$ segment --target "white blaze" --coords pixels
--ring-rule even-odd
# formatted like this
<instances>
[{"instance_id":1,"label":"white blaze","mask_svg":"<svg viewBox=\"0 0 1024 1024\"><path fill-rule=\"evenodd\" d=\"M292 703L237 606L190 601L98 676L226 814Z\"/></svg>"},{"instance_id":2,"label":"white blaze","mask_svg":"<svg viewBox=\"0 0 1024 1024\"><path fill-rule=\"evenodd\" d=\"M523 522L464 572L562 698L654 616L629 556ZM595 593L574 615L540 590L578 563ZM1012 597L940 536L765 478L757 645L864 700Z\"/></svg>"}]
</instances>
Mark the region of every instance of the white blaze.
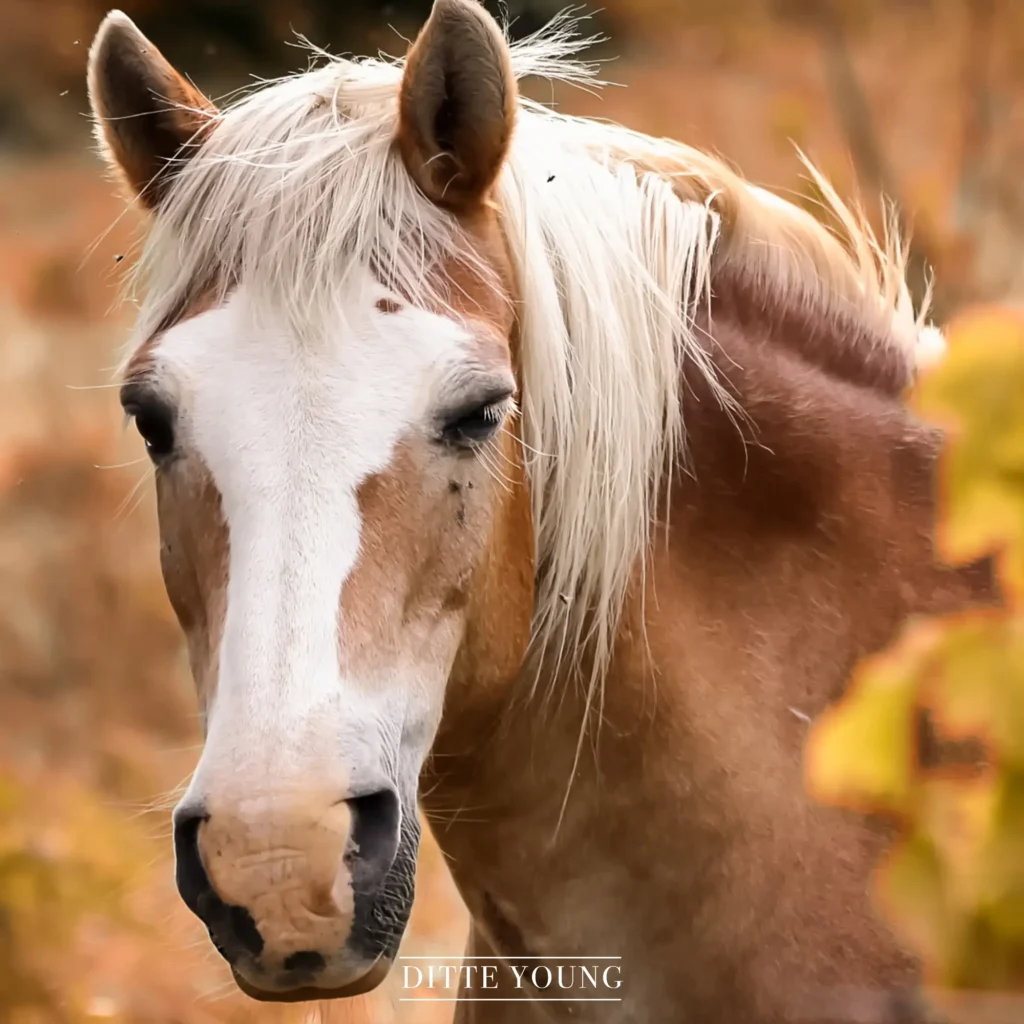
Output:
<instances>
[{"instance_id":1,"label":"white blaze","mask_svg":"<svg viewBox=\"0 0 1024 1024\"><path fill-rule=\"evenodd\" d=\"M451 320L403 305L402 312L384 314L375 304L385 294L367 273L346 295L344 321L326 339L306 345L250 316L243 289L222 306L175 326L158 344L157 365L173 379L179 406L179 444L203 459L221 496L230 547L226 610L216 693L210 713L208 739L192 786L200 800L210 785L222 792L232 778L239 794L298 782L315 767L322 782L325 768L337 770L337 781L348 788L379 781L385 718L405 717L383 702L413 698L414 693L384 694L339 677L339 651L345 645L345 625L339 619L341 589L359 557L361 523L356 491L367 478L388 468L399 439L424 424L439 383L464 357L468 332ZM343 752L346 764L330 764Z\"/></svg>"}]
</instances>

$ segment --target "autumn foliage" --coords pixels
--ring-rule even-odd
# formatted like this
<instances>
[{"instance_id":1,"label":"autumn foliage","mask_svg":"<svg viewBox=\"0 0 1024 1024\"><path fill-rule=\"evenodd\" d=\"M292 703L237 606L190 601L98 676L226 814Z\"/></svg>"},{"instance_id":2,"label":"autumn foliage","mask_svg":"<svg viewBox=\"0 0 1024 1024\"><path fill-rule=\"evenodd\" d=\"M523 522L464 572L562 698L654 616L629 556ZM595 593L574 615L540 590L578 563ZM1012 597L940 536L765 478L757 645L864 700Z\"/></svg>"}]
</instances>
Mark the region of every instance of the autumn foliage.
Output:
<instances>
[{"instance_id":1,"label":"autumn foliage","mask_svg":"<svg viewBox=\"0 0 1024 1024\"><path fill-rule=\"evenodd\" d=\"M1024 316L1007 310L982 309L963 316L951 327L946 360L922 379L912 400L921 415L949 430L942 466L937 550L948 563L963 564L994 555L1003 597L1002 606L910 622L890 649L865 663L852 683L848 697L816 724L808 749L807 768L811 788L825 801L887 813L901 824L903 837L877 872L876 891L882 912L927 965L929 981L936 990L1024 992L1024 379ZM918 715L924 710L941 741L975 744L976 754L957 770L926 768L922 756ZM977 1004L946 992L942 1002L959 1020L982 1020Z\"/></svg>"}]
</instances>

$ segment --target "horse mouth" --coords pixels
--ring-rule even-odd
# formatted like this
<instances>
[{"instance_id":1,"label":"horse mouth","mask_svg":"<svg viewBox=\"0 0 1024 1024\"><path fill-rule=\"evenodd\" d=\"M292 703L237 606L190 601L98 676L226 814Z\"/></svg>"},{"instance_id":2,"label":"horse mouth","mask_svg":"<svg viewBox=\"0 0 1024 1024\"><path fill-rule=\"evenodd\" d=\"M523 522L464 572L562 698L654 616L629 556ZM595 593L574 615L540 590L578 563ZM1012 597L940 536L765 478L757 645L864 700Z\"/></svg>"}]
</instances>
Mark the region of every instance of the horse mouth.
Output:
<instances>
[{"instance_id":1,"label":"horse mouth","mask_svg":"<svg viewBox=\"0 0 1024 1024\"><path fill-rule=\"evenodd\" d=\"M232 975L240 990L248 997L261 1002L286 1003L327 1000L350 998L367 993L378 987L386 978L392 965L391 959L381 959L370 965L365 971L343 986L328 988L308 984L276 990L256 987L232 967Z\"/></svg>"}]
</instances>

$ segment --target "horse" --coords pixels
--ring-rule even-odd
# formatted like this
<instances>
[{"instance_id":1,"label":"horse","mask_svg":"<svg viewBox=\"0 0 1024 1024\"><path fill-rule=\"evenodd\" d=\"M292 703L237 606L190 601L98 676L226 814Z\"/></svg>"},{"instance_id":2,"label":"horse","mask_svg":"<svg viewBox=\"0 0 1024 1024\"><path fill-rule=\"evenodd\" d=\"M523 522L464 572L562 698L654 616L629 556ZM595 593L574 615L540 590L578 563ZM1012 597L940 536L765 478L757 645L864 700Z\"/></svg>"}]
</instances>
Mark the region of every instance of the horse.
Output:
<instances>
[{"instance_id":1,"label":"horse","mask_svg":"<svg viewBox=\"0 0 1024 1024\"><path fill-rule=\"evenodd\" d=\"M698 150L601 121L567 116L519 94L527 76L585 84L597 73L569 19L514 44L476 0L438 0L404 59L323 57L310 68L214 106L118 11L106 16L89 51L88 84L97 137L109 165L148 220L134 280L140 307L120 380L121 401L154 465L162 571L196 682L205 745L173 819L176 885L247 995L269 1001L346 998L375 988L393 969L412 903L422 807L472 919L467 955L501 965L493 990L457 1004L459 1022L594 1021L723 1024L849 1019L850 993L873 993L877 1020L910 1020L922 966L874 911L869 877L892 832L885 821L818 805L804 787L801 754L809 723L842 697L854 664L890 641L906 618L990 601L994 583L985 567L948 568L933 550L934 488L943 435L911 413L905 395L923 364L942 355L942 335L910 299L900 234L877 231L812 168L839 231ZM619 957L618 1001L554 1001L517 987L510 962Z\"/></svg>"}]
</instances>

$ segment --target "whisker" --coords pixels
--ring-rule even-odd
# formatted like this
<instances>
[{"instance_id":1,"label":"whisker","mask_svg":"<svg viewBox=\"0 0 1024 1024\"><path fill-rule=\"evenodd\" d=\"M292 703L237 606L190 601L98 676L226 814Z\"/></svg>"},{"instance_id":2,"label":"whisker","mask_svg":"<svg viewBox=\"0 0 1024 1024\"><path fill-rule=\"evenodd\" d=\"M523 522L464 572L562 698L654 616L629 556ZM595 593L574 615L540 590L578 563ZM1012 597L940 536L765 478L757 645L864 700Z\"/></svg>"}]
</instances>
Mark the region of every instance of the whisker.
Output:
<instances>
[{"instance_id":1,"label":"whisker","mask_svg":"<svg viewBox=\"0 0 1024 1024\"><path fill-rule=\"evenodd\" d=\"M113 519L114 523L125 523L144 500L145 495L141 488L155 475L152 469L139 479L115 512ZM134 504L130 504L134 498Z\"/></svg>"},{"instance_id":2,"label":"whisker","mask_svg":"<svg viewBox=\"0 0 1024 1024\"><path fill-rule=\"evenodd\" d=\"M117 464L111 464L107 465L101 464L94 464L93 468L99 470L115 470L127 468L145 463L149 461L147 455L127 462Z\"/></svg>"},{"instance_id":3,"label":"whisker","mask_svg":"<svg viewBox=\"0 0 1024 1024\"><path fill-rule=\"evenodd\" d=\"M122 386L121 382L114 382L114 383L91 385L77 385L65 384L64 386L67 390L78 391L88 391L114 389L120 389Z\"/></svg>"}]
</instances>

